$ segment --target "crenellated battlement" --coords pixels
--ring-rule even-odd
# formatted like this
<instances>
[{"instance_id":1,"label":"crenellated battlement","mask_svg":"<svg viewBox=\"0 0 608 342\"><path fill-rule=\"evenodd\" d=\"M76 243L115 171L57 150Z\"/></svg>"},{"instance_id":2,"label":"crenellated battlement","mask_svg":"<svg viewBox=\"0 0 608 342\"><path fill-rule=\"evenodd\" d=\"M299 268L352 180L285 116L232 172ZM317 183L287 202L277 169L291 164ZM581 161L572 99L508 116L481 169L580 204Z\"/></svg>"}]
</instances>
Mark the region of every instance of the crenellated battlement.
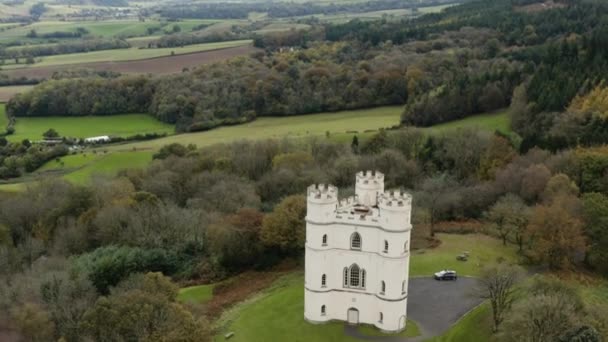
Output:
<instances>
[{"instance_id":1,"label":"crenellated battlement","mask_svg":"<svg viewBox=\"0 0 608 342\"><path fill-rule=\"evenodd\" d=\"M412 202L412 198L411 194L397 190L393 190L389 191L385 191L378 196L378 204L380 207L391 208L397 208L410 209Z\"/></svg>"},{"instance_id":2,"label":"crenellated battlement","mask_svg":"<svg viewBox=\"0 0 608 342\"><path fill-rule=\"evenodd\" d=\"M315 184L308 187L307 192L308 200L313 201L338 201L338 190L335 186L327 184Z\"/></svg>"},{"instance_id":3,"label":"crenellated battlement","mask_svg":"<svg viewBox=\"0 0 608 342\"><path fill-rule=\"evenodd\" d=\"M346 198L345 198L339 201L339 208L342 208L351 207L357 204L358 204L358 197L356 196L357 195Z\"/></svg>"},{"instance_id":4,"label":"crenellated battlement","mask_svg":"<svg viewBox=\"0 0 608 342\"><path fill-rule=\"evenodd\" d=\"M361 171L356 174L356 183L360 185L362 184L367 185L379 185L384 183L384 174L378 171Z\"/></svg>"}]
</instances>

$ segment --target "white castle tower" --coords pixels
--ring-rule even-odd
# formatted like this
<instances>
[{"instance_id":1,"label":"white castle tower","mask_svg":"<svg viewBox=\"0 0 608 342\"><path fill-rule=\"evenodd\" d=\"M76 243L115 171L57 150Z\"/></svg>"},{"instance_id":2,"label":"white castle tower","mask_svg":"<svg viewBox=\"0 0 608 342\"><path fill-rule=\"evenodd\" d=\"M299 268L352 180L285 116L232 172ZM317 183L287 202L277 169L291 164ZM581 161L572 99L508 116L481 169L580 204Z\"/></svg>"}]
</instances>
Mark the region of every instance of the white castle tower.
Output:
<instances>
[{"instance_id":1,"label":"white castle tower","mask_svg":"<svg viewBox=\"0 0 608 342\"><path fill-rule=\"evenodd\" d=\"M356 174L356 196L339 201L337 188L330 185L313 185L308 188L307 197L305 273L305 319L313 323L318 323L339 320L355 324L362 323L371 324L385 332L399 332L405 328L407 312L410 231L412 227L410 222L412 197L406 193L384 191L384 175L379 172L366 171Z\"/></svg>"}]
</instances>

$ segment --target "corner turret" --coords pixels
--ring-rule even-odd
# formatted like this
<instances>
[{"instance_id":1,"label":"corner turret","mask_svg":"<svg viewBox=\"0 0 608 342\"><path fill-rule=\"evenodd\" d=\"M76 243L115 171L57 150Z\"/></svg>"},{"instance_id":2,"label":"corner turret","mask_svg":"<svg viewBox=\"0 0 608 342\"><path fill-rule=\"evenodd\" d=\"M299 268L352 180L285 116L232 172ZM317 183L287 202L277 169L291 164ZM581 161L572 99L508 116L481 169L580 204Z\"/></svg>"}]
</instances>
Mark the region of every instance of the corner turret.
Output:
<instances>
[{"instance_id":1,"label":"corner turret","mask_svg":"<svg viewBox=\"0 0 608 342\"><path fill-rule=\"evenodd\" d=\"M412 196L408 193L397 190L394 191L386 191L378 195L378 207L380 211L381 220L380 221L383 228L387 230L396 231L411 230L411 218Z\"/></svg>"},{"instance_id":2,"label":"corner turret","mask_svg":"<svg viewBox=\"0 0 608 342\"><path fill-rule=\"evenodd\" d=\"M338 203L338 190L335 186L324 184L315 185L308 186L307 193L307 219L319 223L324 223L329 222L333 219Z\"/></svg>"}]
</instances>

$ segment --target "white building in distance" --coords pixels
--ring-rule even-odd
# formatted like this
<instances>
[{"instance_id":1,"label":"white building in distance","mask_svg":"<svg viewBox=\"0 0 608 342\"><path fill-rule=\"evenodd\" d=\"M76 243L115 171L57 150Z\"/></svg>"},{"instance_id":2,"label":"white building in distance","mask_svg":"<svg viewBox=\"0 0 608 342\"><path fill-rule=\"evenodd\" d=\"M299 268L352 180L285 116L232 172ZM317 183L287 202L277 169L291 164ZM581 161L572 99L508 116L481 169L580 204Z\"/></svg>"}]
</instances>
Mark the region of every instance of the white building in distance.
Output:
<instances>
[{"instance_id":1,"label":"white building in distance","mask_svg":"<svg viewBox=\"0 0 608 342\"><path fill-rule=\"evenodd\" d=\"M339 201L337 188L330 185L313 185L308 188L307 197L305 270L305 319L313 323L318 323L339 320L354 324L362 323L371 324L386 332L399 332L405 328L407 312L410 237L412 196L406 193L384 191L384 175L379 172L366 171L356 174L356 196Z\"/></svg>"}]
</instances>

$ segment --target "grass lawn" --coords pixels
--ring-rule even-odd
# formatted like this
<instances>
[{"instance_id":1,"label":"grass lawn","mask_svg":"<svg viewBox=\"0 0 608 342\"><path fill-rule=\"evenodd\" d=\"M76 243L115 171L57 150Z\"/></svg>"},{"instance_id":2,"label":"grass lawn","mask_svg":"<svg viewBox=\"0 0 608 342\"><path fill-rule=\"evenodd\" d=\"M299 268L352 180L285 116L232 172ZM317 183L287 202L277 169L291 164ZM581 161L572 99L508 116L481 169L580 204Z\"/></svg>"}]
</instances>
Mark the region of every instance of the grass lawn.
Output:
<instances>
[{"instance_id":1,"label":"grass lawn","mask_svg":"<svg viewBox=\"0 0 608 342\"><path fill-rule=\"evenodd\" d=\"M487 342L493 340L492 335L492 323L490 306L488 303L484 303L473 310L464 316L444 334L427 341L430 342L459 342L482 341Z\"/></svg>"},{"instance_id":2,"label":"grass lawn","mask_svg":"<svg viewBox=\"0 0 608 342\"><path fill-rule=\"evenodd\" d=\"M248 301L244 302L230 310L220 319L220 325L227 324L215 338L215 342L224 341L224 335L228 332L236 332L230 340L236 342L242 341L253 342L279 341L306 342L312 341L319 342L327 341L336 342L354 342L359 340L344 335L344 324L339 322L332 322L325 324L311 324L305 321L303 316L304 308L304 302L303 273L297 272L279 279L272 287ZM360 331L368 336L395 336L384 334L372 327L362 327ZM398 336L415 336L419 334L417 326L408 322L406 330Z\"/></svg>"},{"instance_id":3,"label":"grass lawn","mask_svg":"<svg viewBox=\"0 0 608 342\"><path fill-rule=\"evenodd\" d=\"M265 117L259 118L252 122L240 125L220 127L209 131L177 135L149 141L113 146L108 149L113 150L130 150L134 147L138 149L147 148L157 149L167 144L178 143L186 145L191 143L201 147L221 143L227 143L243 139L260 139L289 137L298 138L323 135L327 132L334 133L344 133L348 131L358 131L373 130L398 124L402 106L388 106L369 109L345 111L330 113L279 117Z\"/></svg>"},{"instance_id":4,"label":"grass lawn","mask_svg":"<svg viewBox=\"0 0 608 342\"><path fill-rule=\"evenodd\" d=\"M67 170L74 170L82 167L90 163L97 161L105 155L99 153L95 154L91 153L78 153L80 154L68 155L48 162L38 169L37 172L45 172Z\"/></svg>"},{"instance_id":5,"label":"grass lawn","mask_svg":"<svg viewBox=\"0 0 608 342\"><path fill-rule=\"evenodd\" d=\"M83 184L87 182L95 175L112 175L122 169L133 168L144 168L151 162L152 158L153 152L149 151L139 151L137 152L128 152L130 153L119 152L109 153L98 158L87 164L82 165L79 169L64 176L65 179L77 184ZM49 163L56 163L54 160Z\"/></svg>"},{"instance_id":6,"label":"grass lawn","mask_svg":"<svg viewBox=\"0 0 608 342\"><path fill-rule=\"evenodd\" d=\"M5 104L1 103L0 104L0 131L4 132L6 127L8 123L8 119L6 115L5 108Z\"/></svg>"},{"instance_id":7,"label":"grass lawn","mask_svg":"<svg viewBox=\"0 0 608 342\"><path fill-rule=\"evenodd\" d=\"M83 138L104 135L112 135L125 137L141 133L165 133L170 134L174 132L174 126L157 120L151 116L146 114L125 114L121 115L101 116L65 117L18 117L15 126L15 134L8 136L8 140L13 141L20 141L24 139L29 139L34 141L42 139L42 134L50 128L54 129L62 136ZM0 106L0 112L4 106Z\"/></svg>"},{"instance_id":8,"label":"grass lawn","mask_svg":"<svg viewBox=\"0 0 608 342\"><path fill-rule=\"evenodd\" d=\"M439 133L459 128L477 127L484 130L495 131L499 131L505 134L511 134L512 132L510 125L510 120L507 109L503 109L492 113L481 114L467 117L462 119L435 125L425 129L433 133Z\"/></svg>"},{"instance_id":9,"label":"grass lawn","mask_svg":"<svg viewBox=\"0 0 608 342\"><path fill-rule=\"evenodd\" d=\"M181 47L144 49L134 48L105 50L82 53L78 53L38 57L35 64L27 66L22 64L5 66L5 69L16 68L34 68L38 66L48 66L83 63L99 62L139 60L157 57L169 56L173 53L177 55L239 46L245 45L251 43L251 40L238 40L223 42L198 44Z\"/></svg>"},{"instance_id":10,"label":"grass lawn","mask_svg":"<svg viewBox=\"0 0 608 342\"><path fill-rule=\"evenodd\" d=\"M213 285L200 285L196 286L193 286L180 289L177 299L183 302L200 303L204 303L210 300L213 296L212 292L213 288Z\"/></svg>"},{"instance_id":11,"label":"grass lawn","mask_svg":"<svg viewBox=\"0 0 608 342\"><path fill-rule=\"evenodd\" d=\"M442 241L438 247L431 249L414 250L411 252L410 271L410 276L430 276L436 272L443 269L451 269L456 271L458 275L467 276L478 276L484 266L496 262L498 258L504 258L506 262L516 263L518 259L516 251L516 247L509 245L505 246L497 239L479 234L469 234L465 235L449 234L437 234L437 238ZM465 262L456 260L456 256L460 255L467 250L470 254L469 260Z\"/></svg>"}]
</instances>

